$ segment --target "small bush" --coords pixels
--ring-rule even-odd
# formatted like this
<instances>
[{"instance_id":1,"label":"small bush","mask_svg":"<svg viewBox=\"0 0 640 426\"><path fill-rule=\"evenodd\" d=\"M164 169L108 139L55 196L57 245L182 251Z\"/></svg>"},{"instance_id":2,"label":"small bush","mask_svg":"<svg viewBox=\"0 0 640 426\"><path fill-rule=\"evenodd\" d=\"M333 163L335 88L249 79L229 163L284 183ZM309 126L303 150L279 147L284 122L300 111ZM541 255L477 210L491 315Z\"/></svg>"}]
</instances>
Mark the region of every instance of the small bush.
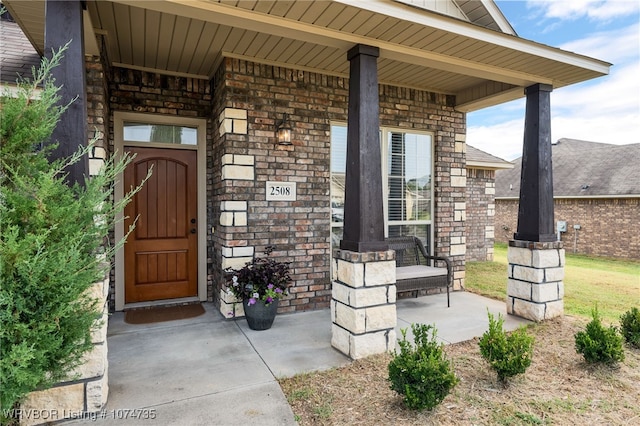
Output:
<instances>
[{"instance_id":1,"label":"small bush","mask_svg":"<svg viewBox=\"0 0 640 426\"><path fill-rule=\"evenodd\" d=\"M433 409L445 398L453 387L458 383L458 378L454 375L452 363L446 359L443 349L443 345L436 342L436 330L434 326L421 324L412 324L415 347L406 339L406 329L402 329L402 339L399 343L400 353L394 352L394 359L388 364L389 378L391 385L391 389L403 396L403 401L408 408L416 410Z\"/></svg>"},{"instance_id":2,"label":"small bush","mask_svg":"<svg viewBox=\"0 0 640 426\"><path fill-rule=\"evenodd\" d=\"M640 310L634 306L633 308L626 312L621 316L621 328L622 334L624 338L628 344L637 348L640 349Z\"/></svg>"},{"instance_id":3,"label":"small bush","mask_svg":"<svg viewBox=\"0 0 640 426\"><path fill-rule=\"evenodd\" d=\"M613 364L624 360L624 354L622 337L614 326L606 327L603 325L596 306L592 311L592 320L587 325L585 331L580 331L575 334L575 346L577 353L582 354L587 362L592 363L600 363Z\"/></svg>"},{"instance_id":4,"label":"small bush","mask_svg":"<svg viewBox=\"0 0 640 426\"><path fill-rule=\"evenodd\" d=\"M499 380L504 381L510 377L524 373L531 363L534 338L526 333L525 327L521 327L508 336L503 329L504 319L499 313L497 321L492 314L488 312L489 324L489 330L483 334L479 342L480 351L483 358L489 362L491 366L497 373Z\"/></svg>"}]
</instances>

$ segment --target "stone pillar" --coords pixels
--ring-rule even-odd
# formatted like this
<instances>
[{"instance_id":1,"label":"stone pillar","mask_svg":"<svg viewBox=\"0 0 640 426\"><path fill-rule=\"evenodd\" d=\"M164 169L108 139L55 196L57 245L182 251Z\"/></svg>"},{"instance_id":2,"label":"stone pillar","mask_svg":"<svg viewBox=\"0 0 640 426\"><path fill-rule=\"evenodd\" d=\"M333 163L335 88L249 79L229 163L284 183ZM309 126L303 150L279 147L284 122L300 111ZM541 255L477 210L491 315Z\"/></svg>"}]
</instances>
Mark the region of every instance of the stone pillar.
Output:
<instances>
[{"instance_id":1,"label":"stone pillar","mask_svg":"<svg viewBox=\"0 0 640 426\"><path fill-rule=\"evenodd\" d=\"M97 300L102 309L102 315L97 321L91 335L93 345L93 349L85 354L81 364L73 371L68 374L68 379L48 389L32 392L27 395L20 405L21 414L20 421L20 426L47 424L66 419L92 418L92 414L99 413L103 410L108 398L108 355L107 343L108 309L107 297L109 290L109 279L107 275L103 281L96 282L88 290L90 297Z\"/></svg>"},{"instance_id":2,"label":"stone pillar","mask_svg":"<svg viewBox=\"0 0 640 426\"><path fill-rule=\"evenodd\" d=\"M331 307L332 329L332 346L353 359L359 359L370 355L394 350L396 342L395 328L397 323L396 302L395 252L391 250L375 252L361 253L337 249L334 253L334 265L337 279L333 282Z\"/></svg>"},{"instance_id":3,"label":"stone pillar","mask_svg":"<svg viewBox=\"0 0 640 426\"><path fill-rule=\"evenodd\" d=\"M529 242L513 240L509 242L508 253L507 313L538 322L563 315L564 277L565 253L561 242Z\"/></svg>"},{"instance_id":4,"label":"stone pillar","mask_svg":"<svg viewBox=\"0 0 640 426\"><path fill-rule=\"evenodd\" d=\"M536 322L563 315L564 277L565 254L561 242L557 242L554 230L554 214L550 106L551 85L537 84L526 88L526 110L517 231L509 243L508 254L507 312Z\"/></svg>"}]
</instances>

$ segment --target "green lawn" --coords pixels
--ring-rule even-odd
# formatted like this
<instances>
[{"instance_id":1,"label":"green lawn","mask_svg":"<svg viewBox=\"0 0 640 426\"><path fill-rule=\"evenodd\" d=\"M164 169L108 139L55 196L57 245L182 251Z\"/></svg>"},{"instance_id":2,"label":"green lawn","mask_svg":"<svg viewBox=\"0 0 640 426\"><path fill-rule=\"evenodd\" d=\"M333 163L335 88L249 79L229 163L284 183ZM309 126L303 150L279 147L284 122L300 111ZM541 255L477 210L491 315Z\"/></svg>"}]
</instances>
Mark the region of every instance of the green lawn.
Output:
<instances>
[{"instance_id":1,"label":"green lawn","mask_svg":"<svg viewBox=\"0 0 640 426\"><path fill-rule=\"evenodd\" d=\"M611 322L618 322L620 315L633 306L640 307L640 261L633 261L599 258L582 255L567 253L565 269L565 314L589 317L592 309L596 303L603 318ZM505 300L506 296L507 268L507 246L503 244L496 244L494 251L494 262L467 262L465 286L467 290L501 300Z\"/></svg>"}]
</instances>

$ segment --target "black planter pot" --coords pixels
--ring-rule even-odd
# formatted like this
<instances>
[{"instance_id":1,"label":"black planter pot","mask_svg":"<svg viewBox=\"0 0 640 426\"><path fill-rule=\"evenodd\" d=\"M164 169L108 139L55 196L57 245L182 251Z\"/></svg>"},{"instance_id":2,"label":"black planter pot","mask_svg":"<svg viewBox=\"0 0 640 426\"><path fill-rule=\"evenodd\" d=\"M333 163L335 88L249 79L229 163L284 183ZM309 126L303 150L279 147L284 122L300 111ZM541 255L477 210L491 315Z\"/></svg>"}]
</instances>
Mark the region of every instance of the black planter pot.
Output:
<instances>
[{"instance_id":1,"label":"black planter pot","mask_svg":"<svg viewBox=\"0 0 640 426\"><path fill-rule=\"evenodd\" d=\"M244 312L249 328L253 330L265 330L271 328L277 312L279 299L275 299L271 304L265 305L263 301L259 300L255 303L251 305L248 304L248 300L243 300Z\"/></svg>"}]
</instances>

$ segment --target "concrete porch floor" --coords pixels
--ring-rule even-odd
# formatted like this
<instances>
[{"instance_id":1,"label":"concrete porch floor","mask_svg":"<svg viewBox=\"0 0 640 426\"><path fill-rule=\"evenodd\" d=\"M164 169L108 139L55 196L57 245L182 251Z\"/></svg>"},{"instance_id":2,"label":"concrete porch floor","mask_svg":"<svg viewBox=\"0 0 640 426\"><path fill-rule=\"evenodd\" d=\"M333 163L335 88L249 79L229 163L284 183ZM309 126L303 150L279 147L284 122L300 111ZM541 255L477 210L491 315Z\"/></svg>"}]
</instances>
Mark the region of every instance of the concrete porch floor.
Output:
<instances>
[{"instance_id":1,"label":"concrete porch floor","mask_svg":"<svg viewBox=\"0 0 640 426\"><path fill-rule=\"evenodd\" d=\"M296 425L293 413L275 377L288 377L300 373L322 370L347 364L351 360L331 347L331 323L329 310L279 315L269 331L254 331L249 329L244 319L225 320L212 304L205 304L206 313L196 318L143 325L125 324L123 313L115 313L110 318L108 335L109 365L109 396L105 418L97 420L101 424L266 425ZM435 324L440 338L446 343L453 343L479 336L488 328L487 309L494 314L503 313L506 328L511 329L529 322L506 314L505 303L465 292L451 294L451 308L446 308L446 294L399 300L397 304L398 324L396 330L399 338L401 328L409 328L411 323ZM133 416L154 415L153 420Z\"/></svg>"}]
</instances>

